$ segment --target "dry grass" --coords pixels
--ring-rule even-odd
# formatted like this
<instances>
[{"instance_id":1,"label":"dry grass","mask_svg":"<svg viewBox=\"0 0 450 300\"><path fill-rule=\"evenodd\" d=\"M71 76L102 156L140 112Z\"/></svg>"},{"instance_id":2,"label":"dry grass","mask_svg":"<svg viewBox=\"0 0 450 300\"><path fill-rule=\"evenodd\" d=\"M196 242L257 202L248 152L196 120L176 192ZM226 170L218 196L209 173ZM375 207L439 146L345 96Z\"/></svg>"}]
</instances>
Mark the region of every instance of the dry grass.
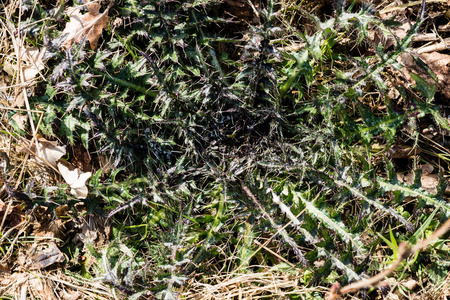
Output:
<instances>
[{"instance_id":1,"label":"dry grass","mask_svg":"<svg viewBox=\"0 0 450 300\"><path fill-rule=\"evenodd\" d=\"M1 297L13 297L16 299L47 299L51 300L56 299L87 299L93 299L104 300L116 298L108 286L98 281L89 280L84 278L76 278L75 276L64 274L60 270L52 271L40 271L32 272L24 270L6 276L2 276L0 280L2 287L0 290Z\"/></svg>"},{"instance_id":2,"label":"dry grass","mask_svg":"<svg viewBox=\"0 0 450 300\"><path fill-rule=\"evenodd\" d=\"M299 281L303 275L289 275L276 272L266 271L266 272L242 274L228 274L213 276L208 278L204 278L201 282L194 279L189 282L181 296L186 299L205 300L232 299L258 299L262 298L269 299L290 299L289 295L294 295L298 296L305 295L310 295L315 292L320 293L324 292L325 288L320 287L308 288L303 286Z\"/></svg>"}]
</instances>

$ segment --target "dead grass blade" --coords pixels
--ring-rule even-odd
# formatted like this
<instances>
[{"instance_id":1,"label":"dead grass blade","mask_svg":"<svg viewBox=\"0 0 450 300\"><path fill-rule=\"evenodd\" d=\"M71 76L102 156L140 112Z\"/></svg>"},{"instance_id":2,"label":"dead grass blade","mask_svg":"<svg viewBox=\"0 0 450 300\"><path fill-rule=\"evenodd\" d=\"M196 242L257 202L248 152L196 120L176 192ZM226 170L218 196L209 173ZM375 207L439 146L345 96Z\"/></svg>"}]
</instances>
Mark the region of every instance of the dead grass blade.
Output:
<instances>
[{"instance_id":1,"label":"dead grass blade","mask_svg":"<svg viewBox=\"0 0 450 300\"><path fill-rule=\"evenodd\" d=\"M302 295L310 294L314 292L323 292L324 288L319 287L309 288L304 287L299 284L300 276L291 276L284 274L280 274L272 272L262 272L260 273L238 274L229 274L207 278L203 281L215 283L208 283L200 282L194 279L189 282L186 292L181 294L184 299L201 300L236 299L258 299L262 298L290 299L289 295Z\"/></svg>"}]
</instances>

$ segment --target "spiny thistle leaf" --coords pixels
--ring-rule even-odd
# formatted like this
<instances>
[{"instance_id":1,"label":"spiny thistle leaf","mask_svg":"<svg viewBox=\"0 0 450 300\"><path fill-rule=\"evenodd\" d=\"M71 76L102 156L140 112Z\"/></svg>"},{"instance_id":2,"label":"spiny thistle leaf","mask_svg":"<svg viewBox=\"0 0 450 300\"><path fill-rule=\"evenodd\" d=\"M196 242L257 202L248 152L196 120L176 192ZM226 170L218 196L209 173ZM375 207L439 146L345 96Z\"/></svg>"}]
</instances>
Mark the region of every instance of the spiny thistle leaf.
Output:
<instances>
[{"instance_id":1,"label":"spiny thistle leaf","mask_svg":"<svg viewBox=\"0 0 450 300\"><path fill-rule=\"evenodd\" d=\"M434 197L427 192L421 189L420 187L416 188L410 187L404 184L397 181L389 181L385 179L378 178L378 182L381 188L387 191L391 191L398 192L402 193L403 196L408 196L417 197L417 198L425 201L429 205L431 205L437 208L443 208L444 212L447 217L450 216L450 206L447 202L440 198Z\"/></svg>"},{"instance_id":2,"label":"spiny thistle leaf","mask_svg":"<svg viewBox=\"0 0 450 300\"><path fill-rule=\"evenodd\" d=\"M308 212L309 213L322 222L324 226L337 233L346 243L351 244L355 247L356 251L361 255L365 254L367 251L357 235L350 233L343 223L335 220L330 217L326 211L316 207L313 203L307 200L307 196L303 193L294 191L292 191L293 195L299 199L305 206Z\"/></svg>"}]
</instances>

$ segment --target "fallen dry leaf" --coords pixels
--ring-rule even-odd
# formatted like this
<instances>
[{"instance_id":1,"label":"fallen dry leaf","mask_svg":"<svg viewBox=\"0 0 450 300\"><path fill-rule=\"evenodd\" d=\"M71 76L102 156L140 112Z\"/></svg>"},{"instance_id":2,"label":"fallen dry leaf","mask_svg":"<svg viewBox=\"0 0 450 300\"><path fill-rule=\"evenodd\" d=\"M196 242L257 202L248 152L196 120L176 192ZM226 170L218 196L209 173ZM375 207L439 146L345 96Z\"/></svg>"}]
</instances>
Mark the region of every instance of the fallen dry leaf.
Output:
<instances>
[{"instance_id":1,"label":"fallen dry leaf","mask_svg":"<svg viewBox=\"0 0 450 300\"><path fill-rule=\"evenodd\" d=\"M416 148L400 145L395 145L390 148L388 152L389 158L394 159L405 159L413 157L421 153L421 149L416 147Z\"/></svg>"},{"instance_id":2,"label":"fallen dry leaf","mask_svg":"<svg viewBox=\"0 0 450 300\"><path fill-rule=\"evenodd\" d=\"M38 75L40 71L44 69L44 64L42 59L47 49L44 47L40 49L36 47L31 47L29 48L21 48L20 58L22 62L21 66L23 73L24 78L24 82L28 82L34 79ZM18 67L16 64L12 64L7 61L5 61L3 68L10 76L14 76L14 72L18 71Z\"/></svg>"},{"instance_id":3,"label":"fallen dry leaf","mask_svg":"<svg viewBox=\"0 0 450 300\"><path fill-rule=\"evenodd\" d=\"M23 206L20 204L8 207L4 202L0 200L0 220L3 220L5 217L5 226L10 227L14 227L21 223L25 220L25 212L23 212Z\"/></svg>"},{"instance_id":4,"label":"fallen dry leaf","mask_svg":"<svg viewBox=\"0 0 450 300\"><path fill-rule=\"evenodd\" d=\"M422 59L431 69L436 75L438 79L438 91L442 93L447 99L450 99L450 76L449 78L450 70L449 66L450 60L450 55L446 54L442 54L437 52L433 52L429 53L422 53L420 56Z\"/></svg>"},{"instance_id":5,"label":"fallen dry leaf","mask_svg":"<svg viewBox=\"0 0 450 300\"><path fill-rule=\"evenodd\" d=\"M68 166L58 161L57 167L67 184L70 186L71 190L70 192L78 199L83 199L87 197L88 193L88 189L86 185L86 181L91 177L91 172L82 172L77 168L70 170Z\"/></svg>"},{"instance_id":6,"label":"fallen dry leaf","mask_svg":"<svg viewBox=\"0 0 450 300\"><path fill-rule=\"evenodd\" d=\"M395 40L402 40L410 29L411 25L408 23L404 23L404 24L396 28L391 31L393 35L391 35L385 36L380 30L372 29L374 30L369 30L368 35L369 39L374 45L378 45L380 42L383 46L383 49L387 49L393 45L394 45L398 42Z\"/></svg>"},{"instance_id":7,"label":"fallen dry leaf","mask_svg":"<svg viewBox=\"0 0 450 300\"><path fill-rule=\"evenodd\" d=\"M66 146L59 146L57 142L53 141L49 141L44 138L38 134L37 139L38 149L36 149L36 143L30 144L28 141L28 146L18 149L18 152L26 153L31 152L31 154L35 153L40 157L35 160L42 163L41 159L45 160L49 164L56 167L58 161L62 156L66 154Z\"/></svg>"},{"instance_id":8,"label":"fallen dry leaf","mask_svg":"<svg viewBox=\"0 0 450 300\"><path fill-rule=\"evenodd\" d=\"M95 249L99 250L104 248L108 242L111 231L111 227L110 222L106 221L104 217L94 214L87 214L77 220L75 227L78 231L72 240L72 242L76 244L80 242L85 245L83 251L89 251L86 247L86 245L93 245Z\"/></svg>"},{"instance_id":9,"label":"fallen dry leaf","mask_svg":"<svg viewBox=\"0 0 450 300\"><path fill-rule=\"evenodd\" d=\"M71 162L75 167L84 172L88 172L92 171L91 158L88 151L84 148L84 146L80 144L75 144L69 151L69 156L72 157Z\"/></svg>"},{"instance_id":10,"label":"fallen dry leaf","mask_svg":"<svg viewBox=\"0 0 450 300\"><path fill-rule=\"evenodd\" d=\"M27 115L23 115L18 112L12 117L12 120L14 120L19 128L19 129L24 130L25 130L25 125L28 117Z\"/></svg>"},{"instance_id":11,"label":"fallen dry leaf","mask_svg":"<svg viewBox=\"0 0 450 300\"><path fill-rule=\"evenodd\" d=\"M39 50L37 47L26 48L22 56L22 60L28 63L27 64L23 69L25 82L26 82L35 78L35 77L40 71L44 69L44 64L42 60L43 57L46 51L45 47Z\"/></svg>"},{"instance_id":12,"label":"fallen dry leaf","mask_svg":"<svg viewBox=\"0 0 450 300\"><path fill-rule=\"evenodd\" d=\"M59 249L54 242L45 243L39 244L34 249L32 248L29 252L34 253L30 260L27 266L28 269L33 270L43 269L49 266L54 264L63 262L65 258L63 254Z\"/></svg>"},{"instance_id":13,"label":"fallen dry leaf","mask_svg":"<svg viewBox=\"0 0 450 300\"><path fill-rule=\"evenodd\" d=\"M401 282L402 285L410 290L412 290L416 289L419 285L419 284L416 280L412 279L408 279L410 280L405 280Z\"/></svg>"},{"instance_id":14,"label":"fallen dry leaf","mask_svg":"<svg viewBox=\"0 0 450 300\"><path fill-rule=\"evenodd\" d=\"M23 93L23 89L18 89L15 91L19 90L19 91L16 95L14 99L14 101L11 106L12 107L16 107L20 108L24 106L25 104L25 98Z\"/></svg>"},{"instance_id":15,"label":"fallen dry leaf","mask_svg":"<svg viewBox=\"0 0 450 300\"><path fill-rule=\"evenodd\" d=\"M11 274L11 270L8 265L8 264L1 262L0 263L0 277L4 276L9 275Z\"/></svg>"},{"instance_id":16,"label":"fallen dry leaf","mask_svg":"<svg viewBox=\"0 0 450 300\"><path fill-rule=\"evenodd\" d=\"M433 165L432 165L428 163L423 165L422 165L417 168L421 169L423 174L430 174L432 173L434 169Z\"/></svg>"},{"instance_id":17,"label":"fallen dry leaf","mask_svg":"<svg viewBox=\"0 0 450 300\"><path fill-rule=\"evenodd\" d=\"M77 7L71 7L66 10L67 15L70 17L70 21L66 25L66 27L62 33L63 35L68 34L66 39L62 46L63 48L67 48L71 46L73 42L79 43L86 35L92 50L94 50L97 46L98 41L102 33L103 29L107 27L108 21L108 10L100 14L99 12L101 5L98 3L89 2L85 4L89 12L85 14L80 13L81 6Z\"/></svg>"}]
</instances>

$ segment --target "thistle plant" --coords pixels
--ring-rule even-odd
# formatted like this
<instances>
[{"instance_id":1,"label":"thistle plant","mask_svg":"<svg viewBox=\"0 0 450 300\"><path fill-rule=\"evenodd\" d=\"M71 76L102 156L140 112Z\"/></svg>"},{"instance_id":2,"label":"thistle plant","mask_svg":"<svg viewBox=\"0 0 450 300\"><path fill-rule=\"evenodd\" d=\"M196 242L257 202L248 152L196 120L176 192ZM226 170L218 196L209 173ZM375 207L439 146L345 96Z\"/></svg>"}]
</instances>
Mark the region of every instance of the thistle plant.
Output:
<instances>
[{"instance_id":1,"label":"thistle plant","mask_svg":"<svg viewBox=\"0 0 450 300\"><path fill-rule=\"evenodd\" d=\"M176 299L191 279L210 283L216 273L243 274L268 270L301 270L301 283L305 286L331 285L335 281L345 284L377 273L390 260L374 257L376 251L389 258L398 252L397 241L416 242L449 216L450 207L443 197L446 184L442 178L434 195L422 189L420 170L416 170L412 185L398 181L396 163L389 160L388 150L402 138L417 141L419 121L426 119L443 128L449 127L432 102L437 88L428 84L418 75L411 75L416 84L387 84L389 77L402 69L396 58L410 50L413 37L425 20L423 6L405 37L400 39L392 34L398 23L380 20L369 7L336 1L333 14L325 19L309 15L315 30L306 30L287 21L289 14L305 14L300 5L294 7L269 1L250 8L260 22L245 26L245 32L228 30L238 21L216 13L230 5L219 1L146 1L124 0L107 6L114 26L103 32L98 49L89 49L87 36L70 47L63 47L66 37L46 23L39 38L30 30L27 37L46 46L50 77L32 100L34 108L46 111L39 128L46 136L58 136L69 145L82 144L92 155L96 172L91 178L89 195L85 202L91 210L112 222L111 242L100 251L89 245L89 254L98 261L86 268L86 272L134 298L151 295L164 299ZM426 249L409 262L410 275L430 265L437 267L438 263L428 261L431 254L442 264L448 264L448 257L439 250L434 254ZM370 31L395 40L395 45L386 48L370 39ZM110 170L100 170L100 160L105 157L113 158ZM49 22L57 23L62 12L58 10ZM404 127L412 127L413 135L404 137ZM41 5L36 3L37 13L49 15ZM368 51L360 55L349 51L359 47ZM396 100L388 96L390 89L399 91ZM26 24L32 24L36 14L30 14ZM294 51L287 51L286 44L295 44ZM298 293L294 287L283 292ZM434 272L437 281L444 276ZM419 63L428 72L432 72L425 64Z\"/></svg>"}]
</instances>

